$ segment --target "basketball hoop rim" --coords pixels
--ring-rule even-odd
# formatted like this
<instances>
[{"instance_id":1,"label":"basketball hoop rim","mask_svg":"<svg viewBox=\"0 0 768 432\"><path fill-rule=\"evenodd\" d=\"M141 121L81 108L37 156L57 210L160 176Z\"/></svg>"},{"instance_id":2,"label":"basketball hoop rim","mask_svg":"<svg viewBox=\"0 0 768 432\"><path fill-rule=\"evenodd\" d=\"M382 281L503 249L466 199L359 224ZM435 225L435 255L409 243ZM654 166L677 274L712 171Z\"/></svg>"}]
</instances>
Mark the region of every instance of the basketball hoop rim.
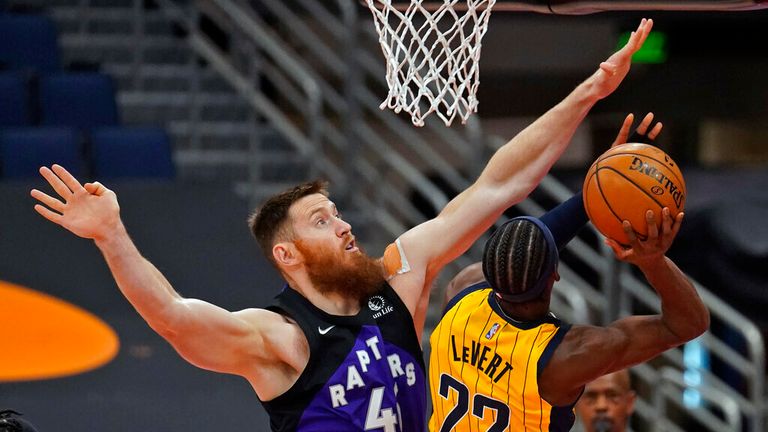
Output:
<instances>
[{"instance_id":1,"label":"basketball hoop rim","mask_svg":"<svg viewBox=\"0 0 768 432\"><path fill-rule=\"evenodd\" d=\"M445 2L435 1L433 2L421 2L421 7L428 12L434 12L444 6ZM413 2L406 0L402 0L400 1L392 1L390 6L400 12L406 12ZM451 6L454 11L465 12L469 9L465 1L461 1ZM493 7L493 11L513 11L518 10L509 5L505 5L499 8L500 4L498 1ZM378 7L382 4L381 0L372 0L377 9L381 11L384 8ZM367 0L359 0L360 4L368 7ZM549 9L545 7L541 9L549 12Z\"/></svg>"},{"instance_id":2,"label":"basketball hoop rim","mask_svg":"<svg viewBox=\"0 0 768 432\"><path fill-rule=\"evenodd\" d=\"M497 0L493 8L493 12L530 12L559 15L586 15L598 12L613 11L641 12L648 11L689 11L694 12L717 11L730 11L734 12L764 9L768 9L768 1L762 0L751 2L745 1L720 5L713 3L678 3L673 2L665 7L652 2L645 5L638 3L633 4L633 7L613 8L605 8L584 6L580 8L573 5L564 8L565 5L558 4L553 5L549 2L542 4L535 4L531 2L509 2L501 0ZM445 1L422 1L421 6L425 11L433 12L445 5ZM409 0L392 0L391 4L393 8L401 12L406 11L413 2ZM462 0L450 6L454 11L467 12L466 0ZM367 6L367 0L359 0L360 4ZM377 6L381 4L382 0L372 0Z\"/></svg>"}]
</instances>

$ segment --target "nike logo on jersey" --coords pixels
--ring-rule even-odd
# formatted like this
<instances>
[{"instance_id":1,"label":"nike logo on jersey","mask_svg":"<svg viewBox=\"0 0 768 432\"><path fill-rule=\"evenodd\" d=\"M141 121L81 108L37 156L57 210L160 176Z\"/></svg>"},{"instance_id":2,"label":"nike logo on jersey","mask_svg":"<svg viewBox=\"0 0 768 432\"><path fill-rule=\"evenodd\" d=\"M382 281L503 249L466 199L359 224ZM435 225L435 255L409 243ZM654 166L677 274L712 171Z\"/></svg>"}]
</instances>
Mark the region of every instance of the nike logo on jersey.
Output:
<instances>
[{"instance_id":1,"label":"nike logo on jersey","mask_svg":"<svg viewBox=\"0 0 768 432\"><path fill-rule=\"evenodd\" d=\"M324 329L319 326L318 327L318 332L322 335L324 335L328 333L331 329L335 327L335 325L332 325Z\"/></svg>"}]
</instances>

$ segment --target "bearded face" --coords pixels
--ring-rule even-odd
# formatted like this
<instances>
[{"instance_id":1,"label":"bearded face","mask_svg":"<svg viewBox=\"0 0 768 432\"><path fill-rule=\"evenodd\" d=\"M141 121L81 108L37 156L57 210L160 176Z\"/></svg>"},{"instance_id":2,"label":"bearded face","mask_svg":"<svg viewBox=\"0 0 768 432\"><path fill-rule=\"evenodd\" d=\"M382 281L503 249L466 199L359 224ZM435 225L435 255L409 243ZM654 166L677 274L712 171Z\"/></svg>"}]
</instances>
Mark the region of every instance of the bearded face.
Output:
<instances>
[{"instance_id":1,"label":"bearded face","mask_svg":"<svg viewBox=\"0 0 768 432\"><path fill-rule=\"evenodd\" d=\"M297 239L294 243L304 258L304 264L308 275L315 288L322 294L336 293L344 297L362 300L378 292L384 283L383 270L380 263L366 255L361 249L353 252L333 247L327 243L317 241Z\"/></svg>"}]
</instances>

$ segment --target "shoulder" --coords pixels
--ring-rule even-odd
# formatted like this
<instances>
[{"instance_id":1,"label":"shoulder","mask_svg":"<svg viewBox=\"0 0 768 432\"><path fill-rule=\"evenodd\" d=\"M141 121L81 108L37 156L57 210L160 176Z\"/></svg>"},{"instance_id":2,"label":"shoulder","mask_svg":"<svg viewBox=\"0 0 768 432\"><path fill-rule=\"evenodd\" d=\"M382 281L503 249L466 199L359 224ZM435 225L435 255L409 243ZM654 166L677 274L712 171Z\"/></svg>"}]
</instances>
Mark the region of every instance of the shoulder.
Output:
<instances>
[{"instance_id":1,"label":"shoulder","mask_svg":"<svg viewBox=\"0 0 768 432\"><path fill-rule=\"evenodd\" d=\"M241 347L247 354L248 361L239 374L245 377L251 384L261 400L270 400L288 390L297 380L307 366L310 355L310 346L307 338L297 322L287 316L270 310L253 308L235 312L238 317L249 324L254 330L254 338Z\"/></svg>"},{"instance_id":2,"label":"shoulder","mask_svg":"<svg viewBox=\"0 0 768 432\"><path fill-rule=\"evenodd\" d=\"M482 270L482 262L476 262L471 264L463 269L451 280L450 284L455 285L460 290L474 284L484 281L485 277Z\"/></svg>"},{"instance_id":3,"label":"shoulder","mask_svg":"<svg viewBox=\"0 0 768 432\"><path fill-rule=\"evenodd\" d=\"M473 297L480 294L483 298L487 298L489 287L487 282L483 280L482 281L470 285L460 290L451 298L447 302L442 313L444 315L458 304L470 297Z\"/></svg>"},{"instance_id":4,"label":"shoulder","mask_svg":"<svg viewBox=\"0 0 768 432\"><path fill-rule=\"evenodd\" d=\"M249 308L232 313L239 319L257 327L278 327L295 325L295 322L289 317L271 310L259 308Z\"/></svg>"},{"instance_id":5,"label":"shoulder","mask_svg":"<svg viewBox=\"0 0 768 432\"><path fill-rule=\"evenodd\" d=\"M267 347L270 352L279 358L291 363L292 353L304 351L308 348L308 341L301 328L292 318L267 309L249 308L233 313L240 319L246 323L253 331L260 343L249 345L253 347ZM259 351L263 354L268 354L264 351Z\"/></svg>"}]
</instances>

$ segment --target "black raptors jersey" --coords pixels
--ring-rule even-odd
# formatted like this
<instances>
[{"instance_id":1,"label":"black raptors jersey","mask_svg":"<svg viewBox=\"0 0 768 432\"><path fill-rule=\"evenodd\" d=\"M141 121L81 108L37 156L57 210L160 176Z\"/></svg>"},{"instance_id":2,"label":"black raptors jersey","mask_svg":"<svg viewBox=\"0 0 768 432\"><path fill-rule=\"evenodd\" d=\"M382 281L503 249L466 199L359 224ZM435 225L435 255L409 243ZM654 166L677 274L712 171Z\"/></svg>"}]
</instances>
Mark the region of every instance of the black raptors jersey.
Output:
<instances>
[{"instance_id":1,"label":"black raptors jersey","mask_svg":"<svg viewBox=\"0 0 768 432\"><path fill-rule=\"evenodd\" d=\"M295 320L308 340L310 356L307 366L294 385L282 395L263 404L270 416L270 424L273 431L319 431L326 432L359 431L400 432L425 430L426 395L424 363L411 315L399 297L387 283L379 292L365 300L356 316L337 316L328 314L311 304L307 299L288 286L277 296L274 304L267 308Z\"/></svg>"}]
</instances>

